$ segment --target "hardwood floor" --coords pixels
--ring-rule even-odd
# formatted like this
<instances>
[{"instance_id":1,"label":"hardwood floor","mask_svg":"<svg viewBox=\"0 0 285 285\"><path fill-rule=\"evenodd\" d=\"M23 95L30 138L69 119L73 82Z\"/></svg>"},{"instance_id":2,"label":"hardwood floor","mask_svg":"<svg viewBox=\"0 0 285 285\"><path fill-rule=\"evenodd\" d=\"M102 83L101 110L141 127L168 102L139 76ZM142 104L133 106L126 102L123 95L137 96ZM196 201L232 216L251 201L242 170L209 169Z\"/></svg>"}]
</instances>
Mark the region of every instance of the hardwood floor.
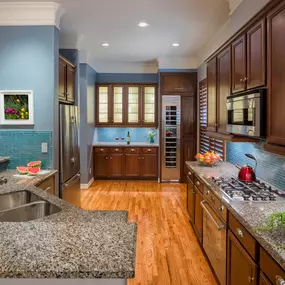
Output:
<instances>
[{"instance_id":1,"label":"hardwood floor","mask_svg":"<svg viewBox=\"0 0 285 285\"><path fill-rule=\"evenodd\" d=\"M162 285L212 285L217 284L210 268L199 246L193 230L189 223L186 208L186 184L159 184L155 182L133 181L96 181L89 190L81 190L79 199L72 199L75 201L80 201L82 208L88 210L129 210L129 222L136 222L138 226L136 269L136 278L128 281L128 285L151 285L155 284Z\"/></svg>"}]
</instances>

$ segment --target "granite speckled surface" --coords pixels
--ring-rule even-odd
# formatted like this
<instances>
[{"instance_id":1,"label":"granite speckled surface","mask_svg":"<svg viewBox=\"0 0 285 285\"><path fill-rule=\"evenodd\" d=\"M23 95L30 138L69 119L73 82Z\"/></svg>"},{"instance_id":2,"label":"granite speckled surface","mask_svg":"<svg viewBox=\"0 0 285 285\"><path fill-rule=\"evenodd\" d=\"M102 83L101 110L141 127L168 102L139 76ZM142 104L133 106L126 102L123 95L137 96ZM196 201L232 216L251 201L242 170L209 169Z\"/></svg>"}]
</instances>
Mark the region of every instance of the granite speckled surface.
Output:
<instances>
[{"instance_id":1,"label":"granite speckled surface","mask_svg":"<svg viewBox=\"0 0 285 285\"><path fill-rule=\"evenodd\" d=\"M4 163L10 160L10 157L0 157L0 163Z\"/></svg>"},{"instance_id":2,"label":"granite speckled surface","mask_svg":"<svg viewBox=\"0 0 285 285\"><path fill-rule=\"evenodd\" d=\"M279 229L274 230L272 233L258 229L263 226L265 221L271 214L285 210L285 201L270 201L256 202L231 200L220 191L219 187L211 181L211 177L227 176L230 177L232 176L237 177L238 173L238 169L230 163L224 162L215 167L204 167L198 164L198 162L186 162L186 165L202 179L202 180L228 208L231 212L245 227L261 245L265 249L266 249L279 265L285 270L285 249L280 247L285 247L285 230Z\"/></svg>"},{"instance_id":3,"label":"granite speckled surface","mask_svg":"<svg viewBox=\"0 0 285 285\"><path fill-rule=\"evenodd\" d=\"M127 211L86 211L78 208L56 197L51 195L36 187L39 183L55 173L53 170L47 174L30 179L17 178L13 176L17 171L5 171L0 174L8 178L8 183L0 186L0 195L7 193L24 190L30 191L61 208L61 212L39 219L22 223L0 222L1 237L0 242L0 278L118 278L122 279L133 278L135 274L136 236L137 230L136 223L127 223L128 215Z\"/></svg>"}]
</instances>

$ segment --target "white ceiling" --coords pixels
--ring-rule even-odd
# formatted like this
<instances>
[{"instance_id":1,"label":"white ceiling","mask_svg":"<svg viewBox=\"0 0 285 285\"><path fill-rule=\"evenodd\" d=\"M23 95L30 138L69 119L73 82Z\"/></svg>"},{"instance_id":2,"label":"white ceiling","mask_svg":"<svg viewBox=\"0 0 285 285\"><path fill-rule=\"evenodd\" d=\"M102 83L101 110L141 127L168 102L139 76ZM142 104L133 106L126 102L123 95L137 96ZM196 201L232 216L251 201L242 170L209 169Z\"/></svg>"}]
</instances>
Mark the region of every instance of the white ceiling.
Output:
<instances>
[{"instance_id":1,"label":"white ceiling","mask_svg":"<svg viewBox=\"0 0 285 285\"><path fill-rule=\"evenodd\" d=\"M68 48L78 47L90 62L98 62L134 63L163 61L178 58L184 62L195 65L195 56L207 43L219 29L229 18L230 9L229 4L240 0L59 0L55 1L43 0L31 0L35 2L59 2L65 11L60 23L61 33L61 47ZM136 25L141 21L145 21L151 25L147 28L140 28ZM111 46L107 48L101 47L103 42L108 42ZM180 43L180 47L176 48L171 47L174 42Z\"/></svg>"}]
</instances>

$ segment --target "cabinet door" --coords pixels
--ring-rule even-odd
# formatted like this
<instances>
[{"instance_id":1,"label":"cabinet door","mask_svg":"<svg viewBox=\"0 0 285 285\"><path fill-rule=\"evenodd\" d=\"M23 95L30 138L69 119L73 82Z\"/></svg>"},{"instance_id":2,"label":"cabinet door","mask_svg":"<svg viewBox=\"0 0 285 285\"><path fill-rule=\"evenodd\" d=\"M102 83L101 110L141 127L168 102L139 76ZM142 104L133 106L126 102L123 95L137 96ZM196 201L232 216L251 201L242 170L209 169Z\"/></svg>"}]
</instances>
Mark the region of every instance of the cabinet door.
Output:
<instances>
[{"instance_id":1,"label":"cabinet door","mask_svg":"<svg viewBox=\"0 0 285 285\"><path fill-rule=\"evenodd\" d=\"M240 243L234 236L230 230L228 233L228 249L227 254L228 252L227 263L227 276L228 280L227 285L237 285L246 284L257 285L257 266L243 247Z\"/></svg>"},{"instance_id":2,"label":"cabinet door","mask_svg":"<svg viewBox=\"0 0 285 285\"><path fill-rule=\"evenodd\" d=\"M109 125L111 121L110 116L111 118L111 113L110 111L111 107L110 93L109 88L110 90L110 86L106 85L107 86L98 86L97 93L96 107L97 111L96 114L96 118L97 124L104 125Z\"/></svg>"},{"instance_id":3,"label":"cabinet door","mask_svg":"<svg viewBox=\"0 0 285 285\"><path fill-rule=\"evenodd\" d=\"M247 32L247 77L246 81L247 85L247 89L250 89L262 86L266 85L265 84L266 65L265 56L266 49L265 48L266 44L265 31L265 19L263 19L253 27Z\"/></svg>"},{"instance_id":4,"label":"cabinet door","mask_svg":"<svg viewBox=\"0 0 285 285\"><path fill-rule=\"evenodd\" d=\"M200 242L202 242L203 223L203 209L200 203L203 201L203 196L197 188L195 192L196 193L195 198L195 212L194 227L195 231Z\"/></svg>"},{"instance_id":5,"label":"cabinet door","mask_svg":"<svg viewBox=\"0 0 285 285\"><path fill-rule=\"evenodd\" d=\"M143 106L142 104L143 113L142 111L143 116L142 123L146 126L156 126L157 124L157 98L156 87L154 86L144 86L143 89Z\"/></svg>"},{"instance_id":6,"label":"cabinet door","mask_svg":"<svg viewBox=\"0 0 285 285\"><path fill-rule=\"evenodd\" d=\"M131 177L138 177L140 176L140 172L141 154L125 154L125 172L126 176Z\"/></svg>"},{"instance_id":7,"label":"cabinet door","mask_svg":"<svg viewBox=\"0 0 285 285\"><path fill-rule=\"evenodd\" d=\"M66 76L67 77L66 81L67 87L66 96L66 100L71 103L74 103L75 99L75 69L71 66L67 65L67 69Z\"/></svg>"},{"instance_id":8,"label":"cabinet door","mask_svg":"<svg viewBox=\"0 0 285 285\"><path fill-rule=\"evenodd\" d=\"M141 176L144 177L154 177L154 178L158 176L158 159L157 154L143 154L141 158Z\"/></svg>"},{"instance_id":9,"label":"cabinet door","mask_svg":"<svg viewBox=\"0 0 285 285\"><path fill-rule=\"evenodd\" d=\"M95 154L94 159L94 169L95 177L108 177L109 173L109 158L107 153L105 154Z\"/></svg>"},{"instance_id":10,"label":"cabinet door","mask_svg":"<svg viewBox=\"0 0 285 285\"><path fill-rule=\"evenodd\" d=\"M183 179L185 181L186 176L188 172L188 169L185 162L188 161L193 161L195 160L196 150L196 138L192 138L190 139L183 139L182 142L182 146L181 165L181 179Z\"/></svg>"},{"instance_id":11,"label":"cabinet door","mask_svg":"<svg viewBox=\"0 0 285 285\"><path fill-rule=\"evenodd\" d=\"M109 176L112 177L120 177L124 176L124 154L118 154L112 153L114 154L110 154L109 159Z\"/></svg>"},{"instance_id":12,"label":"cabinet door","mask_svg":"<svg viewBox=\"0 0 285 285\"><path fill-rule=\"evenodd\" d=\"M234 42L232 44L232 92L234 93L238 92L243 91L246 89L246 39L245 35L243 35Z\"/></svg>"},{"instance_id":13,"label":"cabinet door","mask_svg":"<svg viewBox=\"0 0 285 285\"><path fill-rule=\"evenodd\" d=\"M189 96L185 97L182 97L181 101L181 137L194 136L196 135L196 97L194 96L187 97Z\"/></svg>"},{"instance_id":14,"label":"cabinet door","mask_svg":"<svg viewBox=\"0 0 285 285\"><path fill-rule=\"evenodd\" d=\"M259 285L272 285L272 284L265 276L261 271L260 274L260 280Z\"/></svg>"},{"instance_id":15,"label":"cabinet door","mask_svg":"<svg viewBox=\"0 0 285 285\"><path fill-rule=\"evenodd\" d=\"M226 133L227 119L227 97L231 95L231 51L230 47L228 47L218 55L217 62L217 131L221 133Z\"/></svg>"},{"instance_id":16,"label":"cabinet door","mask_svg":"<svg viewBox=\"0 0 285 285\"><path fill-rule=\"evenodd\" d=\"M167 73L161 75L161 90L162 95L192 94L192 95L197 93L197 73Z\"/></svg>"},{"instance_id":17,"label":"cabinet door","mask_svg":"<svg viewBox=\"0 0 285 285\"><path fill-rule=\"evenodd\" d=\"M138 86L128 86L127 89L127 117L127 124L132 125L137 125L141 124L141 107L142 109L141 102L141 88Z\"/></svg>"},{"instance_id":18,"label":"cabinet door","mask_svg":"<svg viewBox=\"0 0 285 285\"><path fill-rule=\"evenodd\" d=\"M216 131L216 122L217 124L216 115L216 106L217 100L216 102L217 94L217 63L216 58L214 59L208 63L207 68L207 91L208 89L207 96L207 129L211 131Z\"/></svg>"},{"instance_id":19,"label":"cabinet door","mask_svg":"<svg viewBox=\"0 0 285 285\"><path fill-rule=\"evenodd\" d=\"M115 125L119 125L124 123L125 104L124 103L124 86L117 86L117 85L112 87L112 91L111 98L112 99L110 103L112 104L111 119L111 123Z\"/></svg>"},{"instance_id":20,"label":"cabinet door","mask_svg":"<svg viewBox=\"0 0 285 285\"><path fill-rule=\"evenodd\" d=\"M194 185L192 181L188 178L187 179L187 209L189 216L191 224L194 225L195 213L195 194Z\"/></svg>"},{"instance_id":21,"label":"cabinet door","mask_svg":"<svg viewBox=\"0 0 285 285\"><path fill-rule=\"evenodd\" d=\"M59 59L59 85L58 96L60 101L65 101L66 99L66 62L60 58Z\"/></svg>"},{"instance_id":22,"label":"cabinet door","mask_svg":"<svg viewBox=\"0 0 285 285\"><path fill-rule=\"evenodd\" d=\"M268 15L268 41L267 39L268 47L268 102L268 128L267 141L270 143L277 144L285 146L285 130L284 126L285 116L284 108L285 104L285 56L284 52L285 40L285 4L283 1L277 8Z\"/></svg>"}]
</instances>

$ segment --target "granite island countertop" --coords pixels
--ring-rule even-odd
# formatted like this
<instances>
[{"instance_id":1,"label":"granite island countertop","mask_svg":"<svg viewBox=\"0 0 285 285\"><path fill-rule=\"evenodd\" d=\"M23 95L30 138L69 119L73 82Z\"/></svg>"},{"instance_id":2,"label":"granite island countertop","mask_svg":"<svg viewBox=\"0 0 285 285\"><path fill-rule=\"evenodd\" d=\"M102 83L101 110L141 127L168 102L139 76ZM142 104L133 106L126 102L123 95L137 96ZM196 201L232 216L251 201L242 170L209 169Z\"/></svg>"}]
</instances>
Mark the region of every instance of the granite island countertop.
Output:
<instances>
[{"instance_id":1,"label":"granite island countertop","mask_svg":"<svg viewBox=\"0 0 285 285\"><path fill-rule=\"evenodd\" d=\"M221 176L228 177L232 176L237 177L239 170L232 164L225 162L220 163L218 166L212 167L203 167L197 162L186 162L186 165L199 176L206 186L212 189L214 194L224 203L231 212L245 227L260 244L275 260L285 271L285 248L280 248L285 246L285 231L280 229L279 230L275 230L271 233L267 231L260 230L266 220L271 214L285 210L285 201L264 201L260 202L242 201L237 201L231 200L220 190L218 186L211 181L211 177L217 177Z\"/></svg>"},{"instance_id":2,"label":"granite island countertop","mask_svg":"<svg viewBox=\"0 0 285 285\"><path fill-rule=\"evenodd\" d=\"M7 170L0 174L8 179L8 183L0 186L0 195L23 190L28 190L61 208L61 212L35 220L17 223L7 222L0 222L1 237L0 242L0 278L66 278L70 279L85 278L91 279L100 278L115 278L124 279L133 278L135 273L136 235L137 230L136 223L127 223L128 215L127 211L86 211L78 208L36 187L39 183L55 173L54 171L30 179L14 177L16 171Z\"/></svg>"}]
</instances>

